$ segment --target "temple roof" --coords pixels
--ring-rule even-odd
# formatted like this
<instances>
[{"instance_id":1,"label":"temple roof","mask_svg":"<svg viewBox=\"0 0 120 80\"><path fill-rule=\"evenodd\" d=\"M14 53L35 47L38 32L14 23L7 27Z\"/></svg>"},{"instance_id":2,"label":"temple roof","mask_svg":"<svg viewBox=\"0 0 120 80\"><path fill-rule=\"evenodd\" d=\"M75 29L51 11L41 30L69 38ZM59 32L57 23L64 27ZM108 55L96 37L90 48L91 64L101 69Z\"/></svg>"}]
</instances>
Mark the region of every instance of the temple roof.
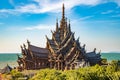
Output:
<instances>
[{"instance_id":1,"label":"temple roof","mask_svg":"<svg viewBox=\"0 0 120 80\"><path fill-rule=\"evenodd\" d=\"M48 55L47 54L35 53L34 52L34 56L36 56L40 58L48 58Z\"/></svg>"},{"instance_id":2,"label":"temple roof","mask_svg":"<svg viewBox=\"0 0 120 80\"><path fill-rule=\"evenodd\" d=\"M29 45L29 49L33 52L42 53L48 54L48 50L46 48L42 48L31 45Z\"/></svg>"},{"instance_id":3,"label":"temple roof","mask_svg":"<svg viewBox=\"0 0 120 80\"><path fill-rule=\"evenodd\" d=\"M94 58L92 57L96 58L100 56L101 55L94 53L96 52L89 52L85 54L87 55L85 56L89 57Z\"/></svg>"},{"instance_id":4,"label":"temple roof","mask_svg":"<svg viewBox=\"0 0 120 80\"><path fill-rule=\"evenodd\" d=\"M12 69L8 64L2 69L1 69L0 73L10 73L10 72Z\"/></svg>"}]
</instances>

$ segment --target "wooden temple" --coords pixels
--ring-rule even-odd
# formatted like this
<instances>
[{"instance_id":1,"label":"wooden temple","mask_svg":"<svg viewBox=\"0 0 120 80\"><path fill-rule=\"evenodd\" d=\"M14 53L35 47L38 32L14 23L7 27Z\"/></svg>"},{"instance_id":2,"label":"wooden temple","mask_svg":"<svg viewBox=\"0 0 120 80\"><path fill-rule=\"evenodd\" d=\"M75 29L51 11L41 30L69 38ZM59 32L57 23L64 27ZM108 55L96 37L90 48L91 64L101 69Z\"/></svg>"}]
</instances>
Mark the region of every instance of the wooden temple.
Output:
<instances>
[{"instance_id":1,"label":"wooden temple","mask_svg":"<svg viewBox=\"0 0 120 80\"><path fill-rule=\"evenodd\" d=\"M28 70L33 69L37 69L48 68L49 67L48 56L48 50L45 48L36 47L36 46L29 44L31 43L27 40L28 47L27 49L25 44L22 45L24 46L21 46L22 59L18 54L18 60L17 60L19 67L18 68L22 70L27 69Z\"/></svg>"},{"instance_id":2,"label":"wooden temple","mask_svg":"<svg viewBox=\"0 0 120 80\"><path fill-rule=\"evenodd\" d=\"M63 3L62 12L62 18L59 25L58 20L56 22L56 29L55 31L51 31L52 33L52 38L50 39L46 36L47 41L46 46L46 48L41 48L31 45L29 41L27 41L28 45L28 47L27 49L24 43L23 47L21 46L22 53L22 57L21 59L18 55L18 61L17 61L19 65L22 69L36 69L49 68L53 68L58 70L73 69L81 67L89 66L97 64L100 64L101 60L101 56L99 51L99 53L96 53L96 48L91 52L86 52L85 45L81 46L79 41L79 37L78 39L75 39L74 34L71 30L70 20L68 23L66 16L65 18L65 8Z\"/></svg>"}]
</instances>

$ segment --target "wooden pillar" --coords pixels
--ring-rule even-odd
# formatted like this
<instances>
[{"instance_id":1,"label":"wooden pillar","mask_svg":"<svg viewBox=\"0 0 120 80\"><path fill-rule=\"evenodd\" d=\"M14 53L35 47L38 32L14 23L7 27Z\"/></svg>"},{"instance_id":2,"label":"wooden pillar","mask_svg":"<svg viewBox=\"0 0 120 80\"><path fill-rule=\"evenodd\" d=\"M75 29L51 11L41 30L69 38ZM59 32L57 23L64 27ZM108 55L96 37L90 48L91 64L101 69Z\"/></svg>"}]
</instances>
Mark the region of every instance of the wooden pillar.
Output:
<instances>
[{"instance_id":1,"label":"wooden pillar","mask_svg":"<svg viewBox=\"0 0 120 80\"><path fill-rule=\"evenodd\" d=\"M34 64L35 66L35 70L36 68L36 60Z\"/></svg>"},{"instance_id":2,"label":"wooden pillar","mask_svg":"<svg viewBox=\"0 0 120 80\"><path fill-rule=\"evenodd\" d=\"M60 70L60 62L58 60L58 70Z\"/></svg>"},{"instance_id":3,"label":"wooden pillar","mask_svg":"<svg viewBox=\"0 0 120 80\"><path fill-rule=\"evenodd\" d=\"M27 62L27 69L30 69L30 64L31 63Z\"/></svg>"},{"instance_id":4,"label":"wooden pillar","mask_svg":"<svg viewBox=\"0 0 120 80\"><path fill-rule=\"evenodd\" d=\"M63 70L63 62L61 60L61 70Z\"/></svg>"},{"instance_id":5,"label":"wooden pillar","mask_svg":"<svg viewBox=\"0 0 120 80\"><path fill-rule=\"evenodd\" d=\"M55 62L54 67L54 69L57 69L57 62Z\"/></svg>"},{"instance_id":6,"label":"wooden pillar","mask_svg":"<svg viewBox=\"0 0 120 80\"><path fill-rule=\"evenodd\" d=\"M58 62L56 62L56 68L58 71Z\"/></svg>"},{"instance_id":7,"label":"wooden pillar","mask_svg":"<svg viewBox=\"0 0 120 80\"><path fill-rule=\"evenodd\" d=\"M70 65L70 70L74 69L73 68L73 64Z\"/></svg>"},{"instance_id":8,"label":"wooden pillar","mask_svg":"<svg viewBox=\"0 0 120 80\"><path fill-rule=\"evenodd\" d=\"M52 61L50 61L50 68L52 68Z\"/></svg>"},{"instance_id":9,"label":"wooden pillar","mask_svg":"<svg viewBox=\"0 0 120 80\"><path fill-rule=\"evenodd\" d=\"M23 64L23 68L26 69L27 69L27 65L26 67L27 62L24 62Z\"/></svg>"},{"instance_id":10,"label":"wooden pillar","mask_svg":"<svg viewBox=\"0 0 120 80\"><path fill-rule=\"evenodd\" d=\"M46 66L46 62L44 60L44 68Z\"/></svg>"},{"instance_id":11,"label":"wooden pillar","mask_svg":"<svg viewBox=\"0 0 120 80\"><path fill-rule=\"evenodd\" d=\"M24 62L20 64L20 66L23 70L24 69Z\"/></svg>"},{"instance_id":12,"label":"wooden pillar","mask_svg":"<svg viewBox=\"0 0 120 80\"><path fill-rule=\"evenodd\" d=\"M27 69L29 69L29 65L28 61L26 65Z\"/></svg>"},{"instance_id":13,"label":"wooden pillar","mask_svg":"<svg viewBox=\"0 0 120 80\"><path fill-rule=\"evenodd\" d=\"M37 60L36 63L36 68L35 68L36 70L38 66L37 65Z\"/></svg>"},{"instance_id":14,"label":"wooden pillar","mask_svg":"<svg viewBox=\"0 0 120 80\"><path fill-rule=\"evenodd\" d=\"M75 69L75 64L73 64L73 69Z\"/></svg>"},{"instance_id":15,"label":"wooden pillar","mask_svg":"<svg viewBox=\"0 0 120 80\"><path fill-rule=\"evenodd\" d=\"M68 65L66 65L65 68L65 70L68 70Z\"/></svg>"},{"instance_id":16,"label":"wooden pillar","mask_svg":"<svg viewBox=\"0 0 120 80\"><path fill-rule=\"evenodd\" d=\"M29 65L27 61L25 64L26 69L28 70L28 67Z\"/></svg>"},{"instance_id":17,"label":"wooden pillar","mask_svg":"<svg viewBox=\"0 0 120 80\"><path fill-rule=\"evenodd\" d=\"M30 63L31 69L33 69L33 67L32 62Z\"/></svg>"},{"instance_id":18,"label":"wooden pillar","mask_svg":"<svg viewBox=\"0 0 120 80\"><path fill-rule=\"evenodd\" d=\"M29 71L31 68L31 62L29 62Z\"/></svg>"}]
</instances>

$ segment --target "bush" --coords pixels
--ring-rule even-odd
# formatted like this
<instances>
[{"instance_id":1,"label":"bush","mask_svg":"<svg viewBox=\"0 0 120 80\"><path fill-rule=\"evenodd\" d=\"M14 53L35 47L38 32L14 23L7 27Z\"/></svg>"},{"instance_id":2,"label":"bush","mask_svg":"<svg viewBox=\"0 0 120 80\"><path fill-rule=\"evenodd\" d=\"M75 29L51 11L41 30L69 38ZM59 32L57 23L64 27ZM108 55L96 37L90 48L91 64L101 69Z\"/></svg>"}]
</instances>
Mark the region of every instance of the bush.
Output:
<instances>
[{"instance_id":1,"label":"bush","mask_svg":"<svg viewBox=\"0 0 120 80\"><path fill-rule=\"evenodd\" d=\"M107 59L106 58L102 58L101 63L104 64L108 64L107 61Z\"/></svg>"},{"instance_id":2,"label":"bush","mask_svg":"<svg viewBox=\"0 0 120 80\"><path fill-rule=\"evenodd\" d=\"M81 68L73 70L67 70L63 71L52 69L42 69L38 71L28 71L28 73L33 74L33 73L37 75L35 75L29 80L120 80L120 61L113 61L109 64L111 65L103 66L96 65L94 66ZM28 80L28 77L24 75L28 75L30 79L30 75L26 73L26 70L25 72L21 72L14 70L12 70L10 74L4 74L4 76L3 77L9 80L21 80L21 77L22 78L22 80L27 80L25 79L23 79L24 78L27 78Z\"/></svg>"},{"instance_id":3,"label":"bush","mask_svg":"<svg viewBox=\"0 0 120 80\"><path fill-rule=\"evenodd\" d=\"M14 70L11 71L12 80L19 80L17 79L25 76L20 72L15 70Z\"/></svg>"},{"instance_id":4,"label":"bush","mask_svg":"<svg viewBox=\"0 0 120 80\"><path fill-rule=\"evenodd\" d=\"M65 76L66 77L63 73L62 75L62 71L60 71L52 69L42 69L44 70L40 70L37 74L38 75L36 75L30 80L65 80Z\"/></svg>"}]
</instances>

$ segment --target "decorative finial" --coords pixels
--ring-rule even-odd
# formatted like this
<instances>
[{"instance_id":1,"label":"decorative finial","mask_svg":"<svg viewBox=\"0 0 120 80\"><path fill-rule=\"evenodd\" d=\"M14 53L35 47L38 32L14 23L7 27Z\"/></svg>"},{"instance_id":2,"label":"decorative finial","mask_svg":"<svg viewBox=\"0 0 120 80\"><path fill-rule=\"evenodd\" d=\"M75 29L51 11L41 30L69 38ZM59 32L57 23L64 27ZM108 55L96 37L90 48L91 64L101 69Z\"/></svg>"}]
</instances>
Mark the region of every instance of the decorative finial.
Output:
<instances>
[{"instance_id":1,"label":"decorative finial","mask_svg":"<svg viewBox=\"0 0 120 80\"><path fill-rule=\"evenodd\" d=\"M56 23L58 23L58 18L56 18Z\"/></svg>"},{"instance_id":2,"label":"decorative finial","mask_svg":"<svg viewBox=\"0 0 120 80\"><path fill-rule=\"evenodd\" d=\"M65 18L65 9L64 4L63 2L62 13L62 18Z\"/></svg>"},{"instance_id":3,"label":"decorative finial","mask_svg":"<svg viewBox=\"0 0 120 80\"><path fill-rule=\"evenodd\" d=\"M58 31L58 17L56 20L56 31Z\"/></svg>"},{"instance_id":4,"label":"decorative finial","mask_svg":"<svg viewBox=\"0 0 120 80\"><path fill-rule=\"evenodd\" d=\"M30 43L28 39L27 40L28 45L30 45Z\"/></svg>"},{"instance_id":5,"label":"decorative finial","mask_svg":"<svg viewBox=\"0 0 120 80\"><path fill-rule=\"evenodd\" d=\"M47 40L48 40L48 39L47 35L45 35Z\"/></svg>"},{"instance_id":6,"label":"decorative finial","mask_svg":"<svg viewBox=\"0 0 120 80\"><path fill-rule=\"evenodd\" d=\"M51 33L54 34L52 30L51 29Z\"/></svg>"},{"instance_id":7,"label":"decorative finial","mask_svg":"<svg viewBox=\"0 0 120 80\"><path fill-rule=\"evenodd\" d=\"M85 45L84 43L83 48L85 48L86 44Z\"/></svg>"},{"instance_id":8,"label":"decorative finial","mask_svg":"<svg viewBox=\"0 0 120 80\"><path fill-rule=\"evenodd\" d=\"M20 59L20 56L17 54L18 59Z\"/></svg>"},{"instance_id":9,"label":"decorative finial","mask_svg":"<svg viewBox=\"0 0 120 80\"><path fill-rule=\"evenodd\" d=\"M68 26L69 32L71 32L70 21L69 19L69 25Z\"/></svg>"},{"instance_id":10,"label":"decorative finial","mask_svg":"<svg viewBox=\"0 0 120 80\"><path fill-rule=\"evenodd\" d=\"M66 23L67 21L67 16L66 18Z\"/></svg>"},{"instance_id":11,"label":"decorative finial","mask_svg":"<svg viewBox=\"0 0 120 80\"><path fill-rule=\"evenodd\" d=\"M70 18L69 20L69 28L70 26Z\"/></svg>"},{"instance_id":12,"label":"decorative finial","mask_svg":"<svg viewBox=\"0 0 120 80\"><path fill-rule=\"evenodd\" d=\"M24 48L26 48L26 46L27 45L23 44Z\"/></svg>"},{"instance_id":13,"label":"decorative finial","mask_svg":"<svg viewBox=\"0 0 120 80\"><path fill-rule=\"evenodd\" d=\"M77 40L79 42L80 37L78 37Z\"/></svg>"},{"instance_id":14,"label":"decorative finial","mask_svg":"<svg viewBox=\"0 0 120 80\"><path fill-rule=\"evenodd\" d=\"M96 48L94 48L93 52L96 53Z\"/></svg>"},{"instance_id":15,"label":"decorative finial","mask_svg":"<svg viewBox=\"0 0 120 80\"><path fill-rule=\"evenodd\" d=\"M20 45L21 49L23 49L22 45Z\"/></svg>"},{"instance_id":16,"label":"decorative finial","mask_svg":"<svg viewBox=\"0 0 120 80\"><path fill-rule=\"evenodd\" d=\"M101 49L98 53L99 55L101 53Z\"/></svg>"}]
</instances>

